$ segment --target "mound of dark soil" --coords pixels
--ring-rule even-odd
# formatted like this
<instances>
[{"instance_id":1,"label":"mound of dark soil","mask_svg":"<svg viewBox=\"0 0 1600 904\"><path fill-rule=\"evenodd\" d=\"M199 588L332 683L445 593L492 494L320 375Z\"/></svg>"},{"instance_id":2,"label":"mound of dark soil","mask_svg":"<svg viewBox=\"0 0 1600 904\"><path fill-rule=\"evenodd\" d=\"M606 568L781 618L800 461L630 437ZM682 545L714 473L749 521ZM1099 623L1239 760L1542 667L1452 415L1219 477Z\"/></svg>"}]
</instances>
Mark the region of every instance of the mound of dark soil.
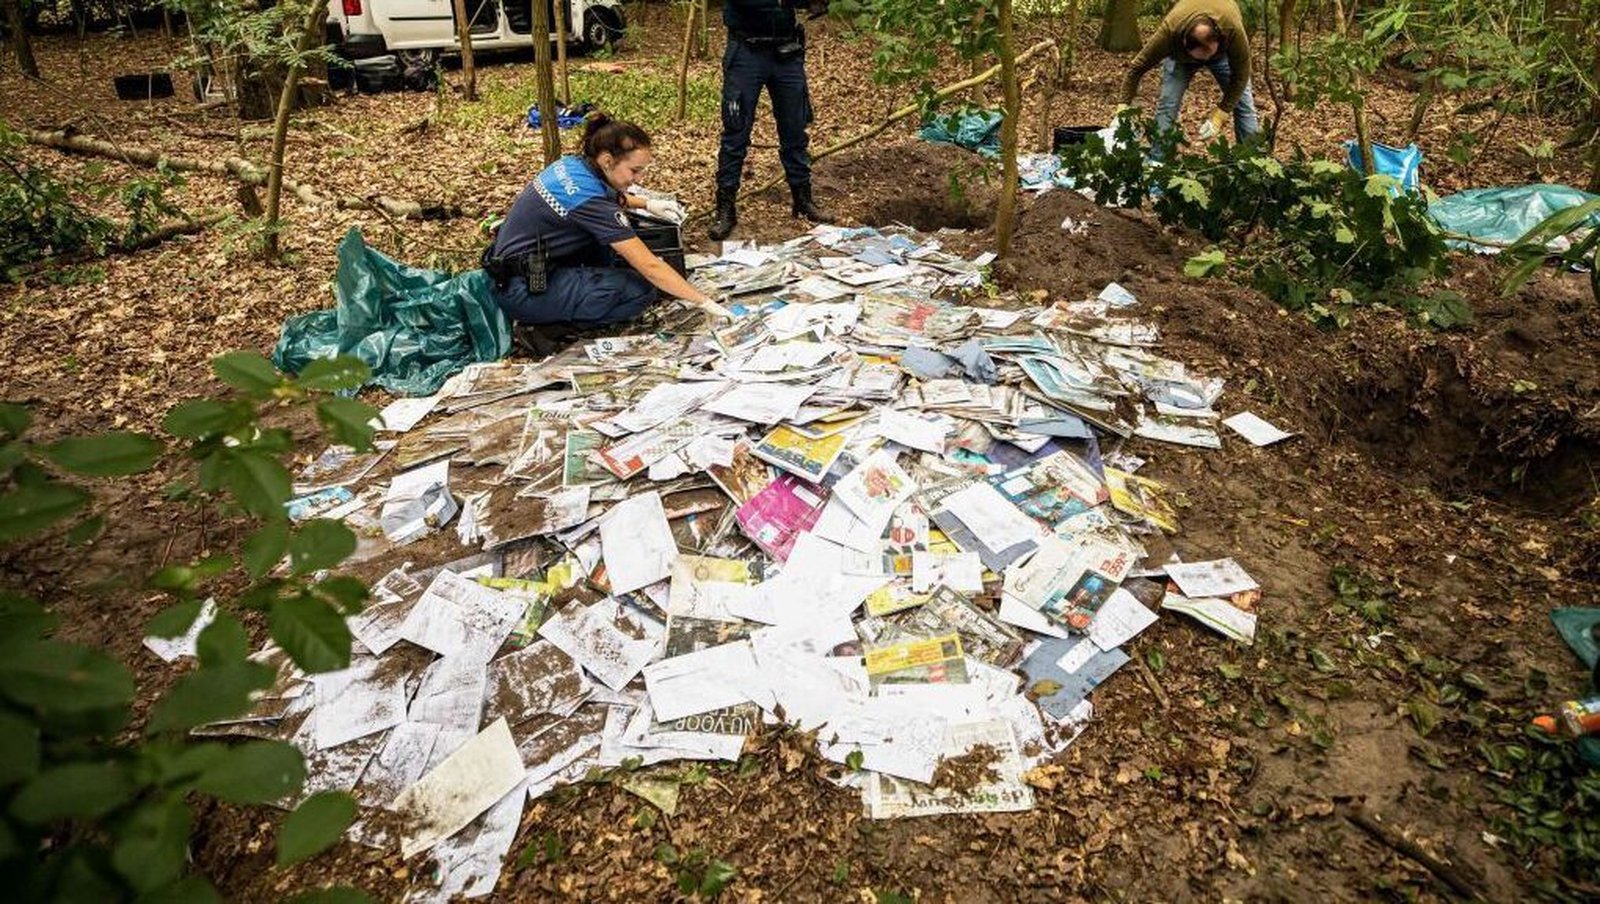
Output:
<instances>
[{"instance_id":1,"label":"mound of dark soil","mask_svg":"<svg viewBox=\"0 0 1600 904\"><path fill-rule=\"evenodd\" d=\"M976 154L952 146L915 141L887 145L869 145L845 151L818 164L812 179L817 197L853 222L876 227L900 223L929 233L940 228L983 229L992 226L998 178Z\"/></svg>"},{"instance_id":2,"label":"mound of dark soil","mask_svg":"<svg viewBox=\"0 0 1600 904\"><path fill-rule=\"evenodd\" d=\"M1161 325L1166 353L1268 389L1299 429L1352 445L1383 467L1449 493L1484 495L1542 510L1567 511L1593 500L1597 487L1593 465L1600 442L1600 376L1592 365L1600 349L1600 313L1580 275L1546 272L1510 299L1496 293L1496 272L1483 260L1459 258L1453 287L1467 296L1477 312L1476 324L1463 332L1441 333L1406 324L1394 311L1360 310L1349 330L1323 331L1251 290L1221 279L1195 280L1182 276L1182 263L1201 248L1198 240L1163 228L1141 213L1101 208L1076 193L1056 191L1027 204L1019 217L1012 255L994 270L1002 283L1022 290L1045 288L1056 301L1088 297L1113 280L1132 290ZM1087 225L1088 235L1071 235L1061 228L1067 218Z\"/></svg>"}]
</instances>

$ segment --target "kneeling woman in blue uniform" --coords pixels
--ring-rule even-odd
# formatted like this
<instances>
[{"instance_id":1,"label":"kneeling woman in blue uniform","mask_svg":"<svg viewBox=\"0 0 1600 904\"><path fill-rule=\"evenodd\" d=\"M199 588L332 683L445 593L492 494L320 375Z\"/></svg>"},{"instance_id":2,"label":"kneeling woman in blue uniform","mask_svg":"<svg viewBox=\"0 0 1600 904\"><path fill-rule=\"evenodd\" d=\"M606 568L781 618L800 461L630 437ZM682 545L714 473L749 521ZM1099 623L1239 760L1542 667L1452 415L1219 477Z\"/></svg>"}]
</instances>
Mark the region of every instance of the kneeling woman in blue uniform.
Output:
<instances>
[{"instance_id":1,"label":"kneeling woman in blue uniform","mask_svg":"<svg viewBox=\"0 0 1600 904\"><path fill-rule=\"evenodd\" d=\"M496 300L508 317L521 324L578 329L633 319L662 292L719 317L731 316L654 254L636 234L625 212L632 207L664 219L681 220L684 210L675 200L643 199L626 193L653 159L648 135L638 126L595 113L586 125L580 155L566 155L544 169L516 200L485 255L483 265L494 280ZM629 266L615 265L618 256Z\"/></svg>"}]
</instances>

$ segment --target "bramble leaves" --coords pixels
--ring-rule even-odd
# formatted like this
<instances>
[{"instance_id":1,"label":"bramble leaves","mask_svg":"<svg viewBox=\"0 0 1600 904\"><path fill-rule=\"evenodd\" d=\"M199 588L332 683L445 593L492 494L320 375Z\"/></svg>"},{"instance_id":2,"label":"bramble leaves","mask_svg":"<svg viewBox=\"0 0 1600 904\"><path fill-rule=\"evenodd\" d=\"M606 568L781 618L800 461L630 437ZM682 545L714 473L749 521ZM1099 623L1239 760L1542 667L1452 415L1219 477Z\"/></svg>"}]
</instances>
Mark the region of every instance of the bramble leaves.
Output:
<instances>
[{"instance_id":1,"label":"bramble leaves","mask_svg":"<svg viewBox=\"0 0 1600 904\"><path fill-rule=\"evenodd\" d=\"M342 617L322 601L312 596L298 596L279 600L271 609L268 616L269 629L273 638L303 670L313 673L331 671L346 667L350 663L351 635Z\"/></svg>"},{"instance_id":2,"label":"bramble leaves","mask_svg":"<svg viewBox=\"0 0 1600 904\"><path fill-rule=\"evenodd\" d=\"M325 392L343 392L358 390L371 376L370 366L359 359L348 355L330 359L318 359L309 363L301 370L296 382L303 389Z\"/></svg>"},{"instance_id":3,"label":"bramble leaves","mask_svg":"<svg viewBox=\"0 0 1600 904\"><path fill-rule=\"evenodd\" d=\"M46 458L63 469L83 475L101 477L130 475L147 470L159 457L163 450L162 444L153 438L132 432L120 431L96 435L65 438L42 449Z\"/></svg>"},{"instance_id":4,"label":"bramble leaves","mask_svg":"<svg viewBox=\"0 0 1600 904\"><path fill-rule=\"evenodd\" d=\"M114 762L83 762L58 766L41 772L21 788L11 802L10 813L23 822L38 824L65 819L88 818L105 814L131 799L137 791L137 784L128 767Z\"/></svg>"},{"instance_id":5,"label":"bramble leaves","mask_svg":"<svg viewBox=\"0 0 1600 904\"><path fill-rule=\"evenodd\" d=\"M1184 264L1183 271L1186 276L1197 278L1207 277L1217 270L1225 266L1227 262L1226 254L1219 249L1214 248L1190 258Z\"/></svg>"},{"instance_id":6,"label":"bramble leaves","mask_svg":"<svg viewBox=\"0 0 1600 904\"><path fill-rule=\"evenodd\" d=\"M305 522L289 541L288 546L292 574L301 575L332 567L345 559L355 551L357 543L354 533L341 522L327 519L316 519Z\"/></svg>"},{"instance_id":7,"label":"bramble leaves","mask_svg":"<svg viewBox=\"0 0 1600 904\"><path fill-rule=\"evenodd\" d=\"M356 803L350 795L342 792L322 792L306 799L284 821L279 830L275 860L279 866L288 865L308 858L334 845L353 821L356 814Z\"/></svg>"},{"instance_id":8,"label":"bramble leaves","mask_svg":"<svg viewBox=\"0 0 1600 904\"><path fill-rule=\"evenodd\" d=\"M230 803L243 804L262 804L274 802L298 791L305 780L305 767L300 753L292 745L275 741L254 741L233 748L213 766L202 773L195 782L195 789Z\"/></svg>"},{"instance_id":9,"label":"bramble leaves","mask_svg":"<svg viewBox=\"0 0 1600 904\"><path fill-rule=\"evenodd\" d=\"M9 541L40 532L73 514L88 504L90 497L88 492L70 485L51 482L19 484L0 496L0 541Z\"/></svg>"},{"instance_id":10,"label":"bramble leaves","mask_svg":"<svg viewBox=\"0 0 1600 904\"><path fill-rule=\"evenodd\" d=\"M269 361L257 352L239 351L222 355L212 360L213 370L219 379L230 386L248 394L257 395L268 394L282 382L282 378Z\"/></svg>"}]
</instances>

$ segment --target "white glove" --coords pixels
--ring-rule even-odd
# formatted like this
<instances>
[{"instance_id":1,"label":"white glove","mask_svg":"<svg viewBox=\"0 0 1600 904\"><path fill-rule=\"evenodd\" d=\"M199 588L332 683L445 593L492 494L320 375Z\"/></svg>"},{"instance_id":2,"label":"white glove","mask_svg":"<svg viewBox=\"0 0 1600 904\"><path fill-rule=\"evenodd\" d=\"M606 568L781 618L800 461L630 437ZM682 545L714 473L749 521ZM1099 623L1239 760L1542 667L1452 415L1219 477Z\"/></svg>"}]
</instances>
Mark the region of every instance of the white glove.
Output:
<instances>
[{"instance_id":1,"label":"white glove","mask_svg":"<svg viewBox=\"0 0 1600 904\"><path fill-rule=\"evenodd\" d=\"M728 301L728 295L722 295L694 306L712 317L730 321L734 319L734 315L721 306Z\"/></svg>"},{"instance_id":2,"label":"white glove","mask_svg":"<svg viewBox=\"0 0 1600 904\"><path fill-rule=\"evenodd\" d=\"M1203 123L1199 131L1199 137L1201 141L1210 141L1218 136L1227 122L1223 111L1217 110Z\"/></svg>"},{"instance_id":3,"label":"white glove","mask_svg":"<svg viewBox=\"0 0 1600 904\"><path fill-rule=\"evenodd\" d=\"M682 223L687 216L687 209L675 199L650 198L646 202L645 209L651 216L677 223Z\"/></svg>"}]
</instances>

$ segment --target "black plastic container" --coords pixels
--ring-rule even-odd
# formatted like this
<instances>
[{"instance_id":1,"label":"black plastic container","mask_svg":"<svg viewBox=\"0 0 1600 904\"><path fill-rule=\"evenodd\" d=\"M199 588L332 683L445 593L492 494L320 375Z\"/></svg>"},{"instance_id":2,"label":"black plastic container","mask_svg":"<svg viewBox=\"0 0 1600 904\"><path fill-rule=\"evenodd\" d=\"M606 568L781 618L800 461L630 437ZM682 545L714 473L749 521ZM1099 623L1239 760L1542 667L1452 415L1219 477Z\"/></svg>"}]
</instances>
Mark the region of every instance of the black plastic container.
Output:
<instances>
[{"instance_id":1,"label":"black plastic container","mask_svg":"<svg viewBox=\"0 0 1600 904\"><path fill-rule=\"evenodd\" d=\"M1063 127L1055 127L1053 135L1053 150L1058 150L1066 146L1083 143L1087 137L1100 131L1103 126L1067 126Z\"/></svg>"},{"instance_id":2,"label":"black plastic container","mask_svg":"<svg viewBox=\"0 0 1600 904\"><path fill-rule=\"evenodd\" d=\"M357 90L363 93L377 93L401 90L403 82L403 71L396 57L391 55L364 60L354 61L353 66L354 82Z\"/></svg>"},{"instance_id":3,"label":"black plastic container","mask_svg":"<svg viewBox=\"0 0 1600 904\"><path fill-rule=\"evenodd\" d=\"M327 83L330 91L341 92L355 91L355 76L354 63L342 58L336 58L329 61L327 68Z\"/></svg>"},{"instance_id":4,"label":"black plastic container","mask_svg":"<svg viewBox=\"0 0 1600 904\"><path fill-rule=\"evenodd\" d=\"M687 276L685 255L680 225L666 220L662 220L634 210L630 216L637 234L647 247L681 275Z\"/></svg>"},{"instance_id":5,"label":"black plastic container","mask_svg":"<svg viewBox=\"0 0 1600 904\"><path fill-rule=\"evenodd\" d=\"M171 97L175 93L171 73L159 72L117 75L113 78L116 95L120 100L133 101Z\"/></svg>"}]
</instances>

